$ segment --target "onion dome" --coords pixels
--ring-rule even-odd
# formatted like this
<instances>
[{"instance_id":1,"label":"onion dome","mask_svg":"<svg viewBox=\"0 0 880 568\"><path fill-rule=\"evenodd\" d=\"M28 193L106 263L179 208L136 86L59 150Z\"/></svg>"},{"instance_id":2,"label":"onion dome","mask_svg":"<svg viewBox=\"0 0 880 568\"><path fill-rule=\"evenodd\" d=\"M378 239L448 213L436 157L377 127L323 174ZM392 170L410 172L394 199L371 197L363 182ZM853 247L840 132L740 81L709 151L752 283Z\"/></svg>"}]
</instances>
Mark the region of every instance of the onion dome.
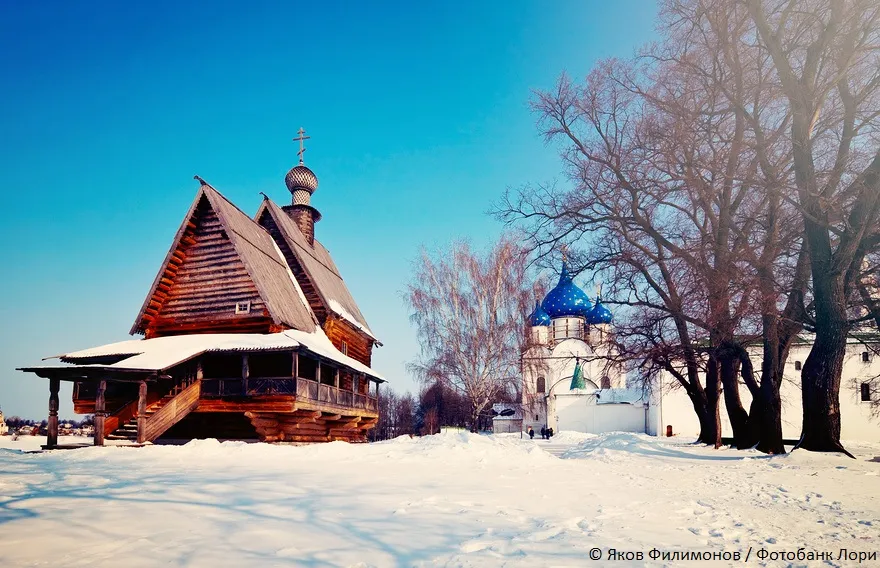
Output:
<instances>
[{"instance_id":1,"label":"onion dome","mask_svg":"<svg viewBox=\"0 0 880 568\"><path fill-rule=\"evenodd\" d=\"M568 272L566 264L564 262L558 283L547 295L540 306L551 318L568 317L589 317L592 308L589 298L583 290L573 283L572 279Z\"/></svg>"},{"instance_id":2,"label":"onion dome","mask_svg":"<svg viewBox=\"0 0 880 568\"><path fill-rule=\"evenodd\" d=\"M551 326L551 318L547 312L541 307L540 303L536 301L534 310L528 318L529 324L532 326Z\"/></svg>"},{"instance_id":3,"label":"onion dome","mask_svg":"<svg viewBox=\"0 0 880 568\"><path fill-rule=\"evenodd\" d=\"M612 322L613 316L609 309L602 304L600 298L597 298L596 303L592 310L590 312L587 318L587 322L591 324L607 324Z\"/></svg>"},{"instance_id":4,"label":"onion dome","mask_svg":"<svg viewBox=\"0 0 880 568\"><path fill-rule=\"evenodd\" d=\"M297 190L306 190L310 195L314 193L318 185L318 180L314 173L307 167L302 164L299 164L291 169L286 175L285 182L289 190L293 193Z\"/></svg>"}]
</instances>

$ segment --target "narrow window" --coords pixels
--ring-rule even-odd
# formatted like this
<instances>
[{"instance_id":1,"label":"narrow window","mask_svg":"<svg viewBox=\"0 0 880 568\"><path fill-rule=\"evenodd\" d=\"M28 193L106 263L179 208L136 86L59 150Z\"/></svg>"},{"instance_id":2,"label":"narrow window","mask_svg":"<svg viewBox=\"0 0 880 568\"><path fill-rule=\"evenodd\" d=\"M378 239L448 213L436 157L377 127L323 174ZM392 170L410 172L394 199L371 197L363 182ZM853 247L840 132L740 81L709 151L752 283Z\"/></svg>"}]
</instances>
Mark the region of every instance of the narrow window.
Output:
<instances>
[{"instance_id":1,"label":"narrow window","mask_svg":"<svg viewBox=\"0 0 880 568\"><path fill-rule=\"evenodd\" d=\"M539 416L537 415L535 415L535 419L536 421L539 420Z\"/></svg>"},{"instance_id":2,"label":"narrow window","mask_svg":"<svg viewBox=\"0 0 880 568\"><path fill-rule=\"evenodd\" d=\"M862 362L870 362L870 356L869 352L862 352Z\"/></svg>"},{"instance_id":3,"label":"narrow window","mask_svg":"<svg viewBox=\"0 0 880 568\"><path fill-rule=\"evenodd\" d=\"M601 379L601 388L604 389L609 389L611 388L611 384L610 377L604 375Z\"/></svg>"},{"instance_id":4,"label":"narrow window","mask_svg":"<svg viewBox=\"0 0 880 568\"><path fill-rule=\"evenodd\" d=\"M543 377L539 377L538 376L536 389L538 393L544 393L545 391L545 378Z\"/></svg>"},{"instance_id":5,"label":"narrow window","mask_svg":"<svg viewBox=\"0 0 880 568\"><path fill-rule=\"evenodd\" d=\"M870 383L861 383L861 402L870 402L871 400Z\"/></svg>"},{"instance_id":6,"label":"narrow window","mask_svg":"<svg viewBox=\"0 0 880 568\"><path fill-rule=\"evenodd\" d=\"M802 369L802 365L801 361L795 361L795 363L794 365L796 370L800 371Z\"/></svg>"},{"instance_id":7,"label":"narrow window","mask_svg":"<svg viewBox=\"0 0 880 568\"><path fill-rule=\"evenodd\" d=\"M348 355L348 345L346 341L342 341L341 344L341 348L340 350L343 355Z\"/></svg>"}]
</instances>

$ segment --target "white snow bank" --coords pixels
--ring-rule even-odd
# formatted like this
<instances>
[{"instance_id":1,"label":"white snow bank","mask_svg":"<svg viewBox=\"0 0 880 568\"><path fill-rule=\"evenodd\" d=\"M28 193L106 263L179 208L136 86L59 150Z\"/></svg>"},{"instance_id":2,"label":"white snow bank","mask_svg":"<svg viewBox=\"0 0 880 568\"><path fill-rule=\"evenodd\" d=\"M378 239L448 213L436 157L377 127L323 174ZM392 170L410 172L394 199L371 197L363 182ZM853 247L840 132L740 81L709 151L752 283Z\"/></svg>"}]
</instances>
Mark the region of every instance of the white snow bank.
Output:
<instances>
[{"instance_id":1,"label":"white snow bank","mask_svg":"<svg viewBox=\"0 0 880 568\"><path fill-rule=\"evenodd\" d=\"M620 433L585 438L569 449L565 459L554 459L542 450L565 447L551 442L455 432L420 438L403 437L375 444L351 445L340 442L306 447L200 440L183 446L113 447L30 453L0 449L0 518L5 524L0 546L0 565L129 566L183 565L190 566L507 566L588 565L590 548L642 551L742 552L763 547L770 551L833 550L875 551L880 547L880 475L880 463L867 461L880 454L876 446L851 446L859 460L803 453L770 458L754 452L715 450L678 441ZM693 561L667 565L694 566Z\"/></svg>"},{"instance_id":2,"label":"white snow bank","mask_svg":"<svg viewBox=\"0 0 880 568\"><path fill-rule=\"evenodd\" d=\"M596 435L587 433L572 431L561 431L557 433L555 431L550 441L556 444L578 444L588 440L596 439Z\"/></svg>"}]
</instances>

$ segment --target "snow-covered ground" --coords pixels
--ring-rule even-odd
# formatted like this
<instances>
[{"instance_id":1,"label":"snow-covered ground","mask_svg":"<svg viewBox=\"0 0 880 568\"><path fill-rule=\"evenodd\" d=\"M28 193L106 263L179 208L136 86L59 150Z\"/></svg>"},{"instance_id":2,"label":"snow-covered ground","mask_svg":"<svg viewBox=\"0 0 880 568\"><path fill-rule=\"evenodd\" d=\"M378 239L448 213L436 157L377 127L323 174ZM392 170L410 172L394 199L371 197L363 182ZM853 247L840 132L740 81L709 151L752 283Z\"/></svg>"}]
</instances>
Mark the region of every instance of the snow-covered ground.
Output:
<instances>
[{"instance_id":1,"label":"snow-covered ground","mask_svg":"<svg viewBox=\"0 0 880 568\"><path fill-rule=\"evenodd\" d=\"M293 447L198 440L185 446L113 447L26 453L22 449L38 449L41 438L0 439L0 565L5 566L333 566L506 566L707 565L698 561L650 559L649 550L746 553L752 547L749 564L788 565L757 559L757 551L822 551L880 551L880 466L880 446L849 444L858 460L803 452L772 458L755 453L694 447L681 440L620 433L597 436L562 434L551 442L454 433L422 438L405 438L369 445L331 444ZM607 562L609 549L644 553L644 561ZM590 561L592 548L601 548L604 560ZM833 560L829 565L850 566L856 562Z\"/></svg>"}]
</instances>

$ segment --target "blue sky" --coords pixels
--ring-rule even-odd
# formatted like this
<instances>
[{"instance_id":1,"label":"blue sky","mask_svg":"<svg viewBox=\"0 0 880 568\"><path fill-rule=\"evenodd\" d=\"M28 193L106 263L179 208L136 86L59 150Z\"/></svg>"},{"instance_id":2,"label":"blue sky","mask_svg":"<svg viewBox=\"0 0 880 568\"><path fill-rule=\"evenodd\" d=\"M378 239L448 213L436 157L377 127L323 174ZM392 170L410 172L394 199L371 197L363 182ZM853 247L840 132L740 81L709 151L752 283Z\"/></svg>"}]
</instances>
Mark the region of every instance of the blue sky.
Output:
<instances>
[{"instance_id":1,"label":"blue sky","mask_svg":"<svg viewBox=\"0 0 880 568\"><path fill-rule=\"evenodd\" d=\"M404 365L418 350L400 297L419 246L437 247L464 236L481 245L498 236L502 227L484 213L507 187L556 179L560 168L555 152L540 139L527 104L532 90L551 87L562 70L582 78L600 57L627 56L652 37L656 5L648 0L603 2L579 1L435 2L251 2L247 4L227 2L0 2L0 229L3 276L0 281L0 405L5 414L41 418L47 413L48 382L13 370L54 354L125 338L198 185L191 176L199 174L251 215L265 192L282 205L290 200L282 178L296 160L297 145L291 140L302 125L310 136L305 157L321 182L312 202L324 215L315 236L329 248L370 325L386 345L374 352L374 364L397 390L417 390ZM73 416L68 387L62 386L61 416Z\"/></svg>"}]
</instances>

